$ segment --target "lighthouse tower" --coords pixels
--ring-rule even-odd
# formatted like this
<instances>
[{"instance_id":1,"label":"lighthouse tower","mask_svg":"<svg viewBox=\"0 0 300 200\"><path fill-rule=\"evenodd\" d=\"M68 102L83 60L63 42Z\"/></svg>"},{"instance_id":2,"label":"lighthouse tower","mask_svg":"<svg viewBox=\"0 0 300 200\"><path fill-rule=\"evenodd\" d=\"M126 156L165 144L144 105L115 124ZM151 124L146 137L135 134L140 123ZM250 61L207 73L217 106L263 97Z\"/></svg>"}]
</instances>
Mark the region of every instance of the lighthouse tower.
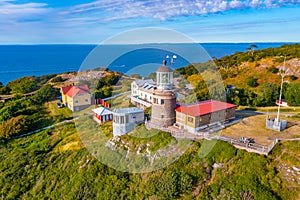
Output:
<instances>
[{"instance_id":1,"label":"lighthouse tower","mask_svg":"<svg viewBox=\"0 0 300 200\"><path fill-rule=\"evenodd\" d=\"M171 126L175 123L176 119L176 115L175 111L176 105L176 96L173 90L172 91L173 85L173 71L170 67L166 66L166 61L164 60L162 66L158 68L157 73L156 71L157 79L157 87L158 88L153 91L151 119L151 123L154 125L162 127L166 127Z\"/></svg>"}]
</instances>

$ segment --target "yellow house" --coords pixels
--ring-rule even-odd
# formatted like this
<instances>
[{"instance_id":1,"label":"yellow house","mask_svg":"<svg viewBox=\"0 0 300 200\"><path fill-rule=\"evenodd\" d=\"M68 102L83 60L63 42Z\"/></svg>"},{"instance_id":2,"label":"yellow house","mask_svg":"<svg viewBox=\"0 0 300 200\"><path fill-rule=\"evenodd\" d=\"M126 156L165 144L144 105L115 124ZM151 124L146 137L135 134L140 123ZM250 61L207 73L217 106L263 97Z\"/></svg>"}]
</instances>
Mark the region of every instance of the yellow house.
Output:
<instances>
[{"instance_id":1,"label":"yellow house","mask_svg":"<svg viewBox=\"0 0 300 200\"><path fill-rule=\"evenodd\" d=\"M89 89L87 85L82 85L80 86L66 86L61 88L62 100L63 104L73 111L78 111L86 108L90 106L91 104L91 95Z\"/></svg>"}]
</instances>

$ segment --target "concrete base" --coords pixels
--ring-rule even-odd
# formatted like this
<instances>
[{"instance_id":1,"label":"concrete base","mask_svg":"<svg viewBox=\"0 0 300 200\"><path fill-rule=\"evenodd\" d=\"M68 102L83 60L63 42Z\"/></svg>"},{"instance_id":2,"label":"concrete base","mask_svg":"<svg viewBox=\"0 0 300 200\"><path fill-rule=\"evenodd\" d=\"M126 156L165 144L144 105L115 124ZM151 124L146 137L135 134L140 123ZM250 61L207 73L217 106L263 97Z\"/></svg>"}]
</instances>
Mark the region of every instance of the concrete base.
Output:
<instances>
[{"instance_id":1,"label":"concrete base","mask_svg":"<svg viewBox=\"0 0 300 200\"><path fill-rule=\"evenodd\" d=\"M285 129L286 129L287 123L287 121L285 120L279 120L279 122L277 118L267 118L266 121L266 128L269 129L274 130L279 132Z\"/></svg>"}]
</instances>

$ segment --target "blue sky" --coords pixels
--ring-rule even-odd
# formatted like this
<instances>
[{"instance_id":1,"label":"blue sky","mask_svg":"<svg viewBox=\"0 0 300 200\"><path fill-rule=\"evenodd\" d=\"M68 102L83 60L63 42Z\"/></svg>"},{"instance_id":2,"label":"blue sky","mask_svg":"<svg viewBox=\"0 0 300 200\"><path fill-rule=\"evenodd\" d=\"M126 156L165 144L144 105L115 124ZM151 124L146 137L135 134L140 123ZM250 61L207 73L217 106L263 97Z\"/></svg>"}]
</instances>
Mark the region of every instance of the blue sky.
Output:
<instances>
[{"instance_id":1,"label":"blue sky","mask_svg":"<svg viewBox=\"0 0 300 200\"><path fill-rule=\"evenodd\" d=\"M167 0L163 1L159 0L94 0L96 1L87 0L79 1L73 0L0 0L0 44L55 43L98 43L121 32L137 28L152 27L160 27L175 30L187 35L198 42L300 42L300 0L281 0L277 1L271 0L198 0L194 1L188 0L179 0L175 1Z\"/></svg>"}]
</instances>

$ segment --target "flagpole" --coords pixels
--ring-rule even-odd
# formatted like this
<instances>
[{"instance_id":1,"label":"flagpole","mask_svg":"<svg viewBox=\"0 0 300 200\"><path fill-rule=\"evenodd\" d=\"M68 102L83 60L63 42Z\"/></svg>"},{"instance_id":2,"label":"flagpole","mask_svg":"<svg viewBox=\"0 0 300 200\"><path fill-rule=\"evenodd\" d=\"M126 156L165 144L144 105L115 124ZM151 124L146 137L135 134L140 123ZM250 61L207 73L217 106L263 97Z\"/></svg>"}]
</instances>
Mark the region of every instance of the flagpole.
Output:
<instances>
[{"instance_id":1,"label":"flagpole","mask_svg":"<svg viewBox=\"0 0 300 200\"><path fill-rule=\"evenodd\" d=\"M282 103L282 89L283 85L284 73L283 71L280 72L281 76L281 82L280 93L278 106L277 119L277 125L279 125L280 108L280 106ZM286 55L284 58L284 71L285 69Z\"/></svg>"}]
</instances>

